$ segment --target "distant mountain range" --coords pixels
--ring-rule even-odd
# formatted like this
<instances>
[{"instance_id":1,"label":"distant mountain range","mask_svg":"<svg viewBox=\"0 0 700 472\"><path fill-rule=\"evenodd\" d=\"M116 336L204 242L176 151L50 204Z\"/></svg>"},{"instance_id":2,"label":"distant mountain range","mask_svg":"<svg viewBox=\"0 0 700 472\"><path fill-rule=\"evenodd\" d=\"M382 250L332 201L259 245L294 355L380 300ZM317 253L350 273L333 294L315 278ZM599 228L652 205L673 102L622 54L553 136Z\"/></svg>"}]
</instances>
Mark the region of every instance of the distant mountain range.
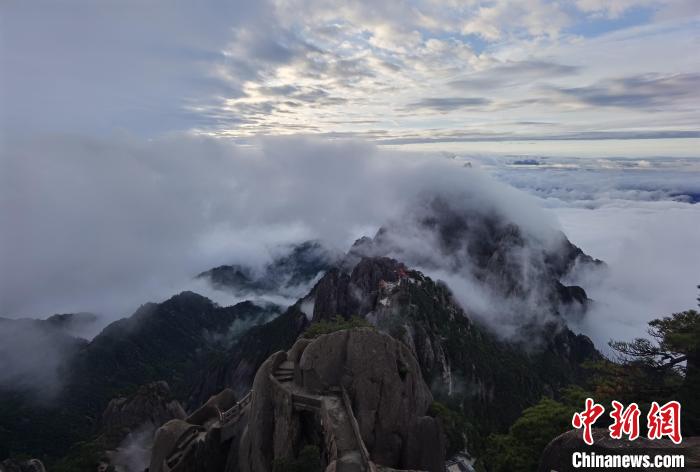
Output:
<instances>
[{"instance_id":1,"label":"distant mountain range","mask_svg":"<svg viewBox=\"0 0 700 472\"><path fill-rule=\"evenodd\" d=\"M601 356L587 337L570 332L564 319L567 312L583 316L589 301L583 288L562 283L572 270L602 265L561 236L556 244L547 246L533 240L514 224L475 215L468 219L435 201L430 214L420 216L417 237L431 237L422 250L406 243L405 226L396 223L386 225L372 238L359 239L346 254L338 254L313 241L290 247L261 271L235 264L219 266L198 275L216 288L242 294L278 293L293 287L312 287L290 307L260 306L247 302L224 308L197 294L186 291L163 302L145 304L131 316L112 323L91 341L72 336L78 326L93 319L90 315L57 315L44 321L0 319L0 329L31 325L36 340L59 348L61 356L56 394L47 400L37 400L26 394L33 386L24 379L2 384L0 395L0 457L30 455L55 464L58 457L83 454L75 445L100 435L105 426L102 414L112 398L133 395L142 385L165 380L172 395L190 412L226 388L240 398L250 389L257 370L272 353L289 349L310 324L359 317L400 342L415 356L422 377L436 399L460 411L470 422L469 444L477 449L491 432L504 431L526 407L566 385L580 383L586 374L580 365ZM530 301L510 306L523 309L517 335L504 335L456 297L449 286L414 268L433 270L448 259L452 273L468 275L502 299ZM534 310L547 316L531 316Z\"/></svg>"}]
</instances>

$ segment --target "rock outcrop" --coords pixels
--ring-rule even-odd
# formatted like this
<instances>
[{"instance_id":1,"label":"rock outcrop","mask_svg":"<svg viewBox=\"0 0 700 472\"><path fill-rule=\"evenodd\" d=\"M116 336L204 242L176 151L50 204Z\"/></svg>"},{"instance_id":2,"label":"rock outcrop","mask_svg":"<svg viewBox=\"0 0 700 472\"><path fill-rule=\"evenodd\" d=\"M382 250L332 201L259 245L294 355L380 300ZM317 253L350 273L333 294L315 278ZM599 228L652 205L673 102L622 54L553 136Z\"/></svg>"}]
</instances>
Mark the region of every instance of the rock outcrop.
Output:
<instances>
[{"instance_id":1,"label":"rock outcrop","mask_svg":"<svg viewBox=\"0 0 700 472\"><path fill-rule=\"evenodd\" d=\"M530 333L523 327L523 337L527 342L505 340L477 321L458 304L447 286L407 267L399 261L384 257L361 257L349 273L338 269L330 271L318 282L307 298L314 301L313 321L329 320L333 315L363 317L379 329L404 343L417 359L424 379L439 399L460 400L463 412L476 424L484 428L485 432L506 429L520 414L524 408L537 402L541 397L569 384L578 382L585 374L581 366L584 361L600 358L588 337L574 334L559 323L552 322L546 335L541 332L542 326L533 327Z\"/></svg>"},{"instance_id":2,"label":"rock outcrop","mask_svg":"<svg viewBox=\"0 0 700 472\"><path fill-rule=\"evenodd\" d=\"M32 390L50 391L50 387L61 386L52 400L36 403L24 390L24 383L0 362L0 376L18 391L0 390L0 459L19 453L55 458L65 456L77 442L93 441L103 412L112 398L129 389L163 379L180 395L192 389L191 381L236 341L228 342L232 327L241 325L250 326L265 322L277 314L276 308L261 307L247 301L225 308L200 295L184 291L161 303L149 303L141 306L132 316L113 322L90 342L70 337L65 332L66 327L75 326L76 316L61 316L42 321L0 319L0 344L21 361L13 364L25 365L24 360L39 359L45 366L35 372L51 371L52 375L25 376L32 382ZM42 346L43 356L36 356L36 346ZM250 367L250 379L254 374L257 364ZM28 429L27 424L42 425Z\"/></svg>"},{"instance_id":3,"label":"rock outcrop","mask_svg":"<svg viewBox=\"0 0 700 472\"><path fill-rule=\"evenodd\" d=\"M201 273L197 277L205 280L218 290L229 291L238 295L263 295L280 294L288 296L300 290L306 290L311 282L320 274L334 266L340 259L341 255L325 247L319 241L306 241L300 244L277 248L278 255L260 271L248 266L237 264L219 266ZM297 297L304 293L296 293Z\"/></svg>"},{"instance_id":4,"label":"rock outcrop","mask_svg":"<svg viewBox=\"0 0 700 472\"><path fill-rule=\"evenodd\" d=\"M610 438L608 429L596 428L593 431L594 444L590 446L585 444L580 430L572 430L565 433L552 440L542 453L538 472L550 472L554 470L558 472L572 472L582 469L573 467L572 456L575 452L582 452L592 455L647 455L652 458L658 455L684 455L685 461L684 471L700 471L700 437L684 438L683 442L677 445L668 439L650 440L641 437L632 442L626 439L617 440ZM642 467L634 470L649 471L670 471L681 470L677 468L666 468ZM601 467L593 470L604 472L622 470L618 467Z\"/></svg>"},{"instance_id":5,"label":"rock outcrop","mask_svg":"<svg viewBox=\"0 0 700 472\"><path fill-rule=\"evenodd\" d=\"M36 459L30 459L25 461L21 461L9 459L0 462L0 472L46 472L46 469L44 465L40 460Z\"/></svg>"},{"instance_id":6,"label":"rock outcrop","mask_svg":"<svg viewBox=\"0 0 700 472\"><path fill-rule=\"evenodd\" d=\"M361 257L391 257L413 267L453 274L468 280L484 294L491 294L494 301L506 301L512 311L520 315L514 321L514 326L523 326L531 317L542 319L542 314L557 315L563 312L583 312L588 299L582 287L562 285L562 281L574 271L582 269L591 269L604 265L601 261L592 258L570 242L563 233L521 220L517 225L512 215L506 215L492 208L471 205L458 198L450 199L435 197L427 199L409 210L407 214L383 226L373 238L362 238L356 242L346 259L346 267L352 268Z\"/></svg>"},{"instance_id":7,"label":"rock outcrop","mask_svg":"<svg viewBox=\"0 0 700 472\"><path fill-rule=\"evenodd\" d=\"M160 381L141 386L136 393L128 397L120 397L112 399L103 413L102 426L102 438L106 444L118 444L130 433L146 427L156 428L172 419L184 419L186 414L179 402L173 398L170 388L166 382Z\"/></svg>"},{"instance_id":8,"label":"rock outcrop","mask_svg":"<svg viewBox=\"0 0 700 472\"><path fill-rule=\"evenodd\" d=\"M272 354L277 351L289 349L308 325L309 321L297 303L288 309L280 316L264 324L253 327L241 335L235 344L222 356L218 357L203 365L201 371L193 373L195 380L190 390L186 404L188 409L196 408L212 396L224 389L231 388L237 396L242 396L249 391L257 371L261 364Z\"/></svg>"},{"instance_id":9,"label":"rock outcrop","mask_svg":"<svg viewBox=\"0 0 700 472\"><path fill-rule=\"evenodd\" d=\"M301 338L291 349L273 354L259 368L250 394L227 410L222 409L231 403L218 403L213 398L201 411L219 412L219 421L202 420L196 412L186 421L172 420L158 430L149 471L207 471L271 472L273 468L299 461L302 456L314 463L319 471L360 472L382 467L406 470L442 471L444 467L445 441L441 421L426 415L433 398L422 377L418 363L408 348L393 338L369 328L337 331L312 340Z\"/></svg>"},{"instance_id":10,"label":"rock outcrop","mask_svg":"<svg viewBox=\"0 0 700 472\"><path fill-rule=\"evenodd\" d=\"M307 391L318 394L340 385L347 391L364 441L373 460L380 464L396 468L414 468L430 470L438 470L444 459L439 453L431 457L421 457L425 451L438 451L445 446L441 442L439 426L434 419L425 416L433 399L429 389L423 380L418 363L407 347L389 336L378 333L372 329L365 328L336 332L319 338L307 346L298 362L302 385Z\"/></svg>"},{"instance_id":11,"label":"rock outcrop","mask_svg":"<svg viewBox=\"0 0 700 472\"><path fill-rule=\"evenodd\" d=\"M103 470L115 469L119 471L142 470L147 466L156 429L168 421L175 419L184 419L186 414L180 403L174 399L170 388L165 381L157 381L142 386L133 394L126 397L118 397L111 400L103 413L101 433L93 443L104 452L101 456L100 465Z\"/></svg>"}]
</instances>

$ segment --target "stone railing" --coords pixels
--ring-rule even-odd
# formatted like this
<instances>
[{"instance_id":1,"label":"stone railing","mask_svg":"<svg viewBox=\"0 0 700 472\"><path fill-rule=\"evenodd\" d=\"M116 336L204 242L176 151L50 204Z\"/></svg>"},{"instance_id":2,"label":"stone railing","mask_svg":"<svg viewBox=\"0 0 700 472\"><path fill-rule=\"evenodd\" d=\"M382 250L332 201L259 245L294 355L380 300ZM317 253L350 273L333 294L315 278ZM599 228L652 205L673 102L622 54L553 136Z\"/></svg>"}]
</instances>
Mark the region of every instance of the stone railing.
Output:
<instances>
[{"instance_id":1,"label":"stone railing","mask_svg":"<svg viewBox=\"0 0 700 472\"><path fill-rule=\"evenodd\" d=\"M300 409L304 409L314 411L319 411L322 405L322 401L320 397L303 395L304 394L296 393L292 393L292 402L294 407Z\"/></svg>"},{"instance_id":2,"label":"stone railing","mask_svg":"<svg viewBox=\"0 0 700 472\"><path fill-rule=\"evenodd\" d=\"M242 410L248 406L252 399L252 395L253 391L252 389L242 398L237 402L234 406L227 410L219 413L219 420L221 425L225 425L232 420L237 418Z\"/></svg>"},{"instance_id":3,"label":"stone railing","mask_svg":"<svg viewBox=\"0 0 700 472\"><path fill-rule=\"evenodd\" d=\"M377 467L372 461L361 434L358 422L353 411L350 399L345 388L341 386L341 396L358 446L363 465L369 472L377 472Z\"/></svg>"}]
</instances>

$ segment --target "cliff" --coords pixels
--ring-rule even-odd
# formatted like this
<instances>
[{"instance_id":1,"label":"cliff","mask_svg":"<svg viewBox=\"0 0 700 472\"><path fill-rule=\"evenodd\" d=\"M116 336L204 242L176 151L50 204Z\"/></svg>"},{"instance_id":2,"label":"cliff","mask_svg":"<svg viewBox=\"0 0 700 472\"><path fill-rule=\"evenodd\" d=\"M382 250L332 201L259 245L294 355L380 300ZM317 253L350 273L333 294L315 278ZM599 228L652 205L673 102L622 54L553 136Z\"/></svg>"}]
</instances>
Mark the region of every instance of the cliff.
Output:
<instances>
[{"instance_id":1,"label":"cliff","mask_svg":"<svg viewBox=\"0 0 700 472\"><path fill-rule=\"evenodd\" d=\"M262 364L255 377L250 395L229 409L211 417L203 426L177 420L169 422L158 431L149 470L153 472L170 471L219 471L266 472L274 470L293 470L302 459L312 470L363 471L382 467L441 471L444 467L445 442L441 422L426 415L433 398L423 379L417 361L405 346L391 337L371 329L341 330L312 340L299 339L289 351L276 352Z\"/></svg>"}]
</instances>

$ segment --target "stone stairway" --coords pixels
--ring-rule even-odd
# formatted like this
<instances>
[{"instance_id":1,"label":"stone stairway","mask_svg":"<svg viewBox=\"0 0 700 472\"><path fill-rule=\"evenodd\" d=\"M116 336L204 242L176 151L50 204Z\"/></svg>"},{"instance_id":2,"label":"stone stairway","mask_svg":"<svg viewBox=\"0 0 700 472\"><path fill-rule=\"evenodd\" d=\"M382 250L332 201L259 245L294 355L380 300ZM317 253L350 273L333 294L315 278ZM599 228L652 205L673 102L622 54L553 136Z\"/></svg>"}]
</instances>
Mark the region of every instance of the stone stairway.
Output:
<instances>
[{"instance_id":1,"label":"stone stairway","mask_svg":"<svg viewBox=\"0 0 700 472\"><path fill-rule=\"evenodd\" d=\"M273 375L280 383L286 383L293 382L294 378L294 373L295 367L293 362L289 361L285 361L280 364L275 371Z\"/></svg>"},{"instance_id":2,"label":"stone stairway","mask_svg":"<svg viewBox=\"0 0 700 472\"><path fill-rule=\"evenodd\" d=\"M175 469L180 463L188 447L196 440L203 439L205 433L204 429L196 426L191 426L178 440L174 449L168 457L165 464L169 470Z\"/></svg>"}]
</instances>

